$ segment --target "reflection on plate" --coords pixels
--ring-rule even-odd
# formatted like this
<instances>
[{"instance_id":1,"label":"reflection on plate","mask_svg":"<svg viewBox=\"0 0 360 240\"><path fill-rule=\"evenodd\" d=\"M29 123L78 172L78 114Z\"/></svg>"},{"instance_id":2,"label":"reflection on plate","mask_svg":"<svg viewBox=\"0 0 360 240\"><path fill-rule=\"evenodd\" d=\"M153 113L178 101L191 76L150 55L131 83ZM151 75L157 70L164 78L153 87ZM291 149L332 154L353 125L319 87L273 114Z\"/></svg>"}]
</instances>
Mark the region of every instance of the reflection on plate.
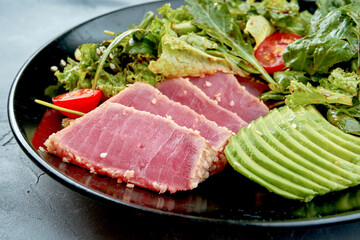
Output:
<instances>
[{"instance_id":1,"label":"reflection on plate","mask_svg":"<svg viewBox=\"0 0 360 240\"><path fill-rule=\"evenodd\" d=\"M123 31L132 23L140 22L144 14L149 10L155 10L163 5L163 2L156 2L119 10L91 20L70 30L54 40L34 54L19 72L11 88L8 105L9 119L15 137L26 154L40 167L51 176L67 186L95 200L130 207L155 213L159 213L206 221L244 225L274 226L278 227L318 225L353 220L360 217L360 188L358 187L316 198L309 204L281 198L243 177L228 167L222 172L200 184L198 188L192 191L180 192L173 194L160 194L139 188L130 189L112 179L104 176L94 175L82 168L64 163L57 157L35 150L50 133L58 129L60 122L60 116L52 115L55 124L50 127L42 127L43 121L41 121L46 109L32 101L36 98L50 101L44 95L44 90L47 86L56 82L53 73L49 70L52 65L57 65L60 60L72 55L77 46L86 42L100 42L108 37L103 33L104 30ZM173 8L181 5L184 1L171 1Z\"/></svg>"}]
</instances>

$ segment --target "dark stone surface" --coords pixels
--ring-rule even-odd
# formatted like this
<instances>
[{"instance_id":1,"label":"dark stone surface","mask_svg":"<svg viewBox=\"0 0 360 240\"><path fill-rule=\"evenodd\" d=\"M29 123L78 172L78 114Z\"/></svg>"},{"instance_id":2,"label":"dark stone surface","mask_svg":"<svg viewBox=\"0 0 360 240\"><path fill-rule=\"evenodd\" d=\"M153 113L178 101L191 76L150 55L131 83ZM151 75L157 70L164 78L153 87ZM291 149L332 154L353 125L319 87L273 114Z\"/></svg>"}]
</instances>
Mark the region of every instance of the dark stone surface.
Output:
<instances>
[{"instance_id":1,"label":"dark stone surface","mask_svg":"<svg viewBox=\"0 0 360 240\"><path fill-rule=\"evenodd\" d=\"M251 229L242 227L219 225L198 222L145 213L126 208L114 208L94 202L65 187L51 178L43 172L25 155L16 142L9 128L6 111L7 97L10 86L18 71L26 60L40 47L69 28L98 15L132 4L147 2L143 0L131 1L109 0L102 1L90 0L49 0L45 1L7 0L0 0L0 39L1 53L0 64L1 68L0 75L0 210L0 239L329 239L358 239L360 235L360 222L306 229Z\"/></svg>"}]
</instances>

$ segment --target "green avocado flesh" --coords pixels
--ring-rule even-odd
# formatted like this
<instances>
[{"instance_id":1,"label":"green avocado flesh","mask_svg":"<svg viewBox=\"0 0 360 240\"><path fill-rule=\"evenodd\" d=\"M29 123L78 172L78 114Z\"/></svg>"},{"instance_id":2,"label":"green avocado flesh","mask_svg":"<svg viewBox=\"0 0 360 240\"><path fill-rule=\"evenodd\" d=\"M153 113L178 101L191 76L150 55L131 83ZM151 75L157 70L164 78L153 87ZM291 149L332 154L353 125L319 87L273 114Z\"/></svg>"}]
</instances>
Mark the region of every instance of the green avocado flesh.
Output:
<instances>
[{"instance_id":1,"label":"green avocado flesh","mask_svg":"<svg viewBox=\"0 0 360 240\"><path fill-rule=\"evenodd\" d=\"M360 181L360 138L345 133L329 123L312 105L300 106L293 108L285 107L271 110L269 114L252 122L246 127L241 129L237 135L232 137L225 149L226 156L231 166L240 173L271 191L284 197L307 202L316 196L358 185Z\"/></svg>"}]
</instances>

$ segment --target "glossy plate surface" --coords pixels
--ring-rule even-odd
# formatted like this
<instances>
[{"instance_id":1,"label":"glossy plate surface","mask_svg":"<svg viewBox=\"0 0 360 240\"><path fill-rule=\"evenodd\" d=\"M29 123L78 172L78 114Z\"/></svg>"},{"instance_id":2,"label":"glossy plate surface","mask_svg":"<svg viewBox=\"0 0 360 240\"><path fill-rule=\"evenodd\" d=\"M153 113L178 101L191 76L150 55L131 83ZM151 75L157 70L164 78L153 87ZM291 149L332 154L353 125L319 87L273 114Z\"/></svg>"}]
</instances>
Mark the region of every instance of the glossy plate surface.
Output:
<instances>
[{"instance_id":1,"label":"glossy plate surface","mask_svg":"<svg viewBox=\"0 0 360 240\"><path fill-rule=\"evenodd\" d=\"M102 31L107 30L118 32L126 30L129 25L140 22L144 14L149 10L155 10L162 6L164 2L151 3L122 9L88 21L68 31L55 39L35 53L25 64L16 77L9 94L8 109L9 119L12 130L18 142L24 151L40 168L60 182L80 193L95 200L108 204L126 206L156 214L164 214L198 220L232 224L274 227L307 226L320 225L355 220L360 217L360 187L355 187L344 191L332 193L316 198L311 203L304 203L285 199L269 192L265 189L241 176L229 167L222 172L200 184L196 190L171 194L160 194L136 187L130 190L109 177L90 174L86 169L64 163L57 157L36 151L35 147L52 132L56 131L59 127L61 117L57 112L47 110L46 114L52 123L41 121L46 109L33 102L35 98L50 101L44 95L44 90L47 86L56 82L50 67L59 64L60 59L65 59L72 56L77 46L85 43L100 42L109 37ZM181 5L184 1L169 1L175 7Z\"/></svg>"}]
</instances>

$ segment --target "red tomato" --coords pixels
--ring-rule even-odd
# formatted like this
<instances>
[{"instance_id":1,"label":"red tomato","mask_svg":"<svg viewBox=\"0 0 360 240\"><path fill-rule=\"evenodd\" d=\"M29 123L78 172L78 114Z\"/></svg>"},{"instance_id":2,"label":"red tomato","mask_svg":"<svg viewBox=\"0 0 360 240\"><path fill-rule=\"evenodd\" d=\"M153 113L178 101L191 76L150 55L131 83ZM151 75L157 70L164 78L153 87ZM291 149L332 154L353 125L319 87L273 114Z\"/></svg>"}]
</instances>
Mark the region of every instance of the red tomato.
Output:
<instances>
[{"instance_id":1,"label":"red tomato","mask_svg":"<svg viewBox=\"0 0 360 240\"><path fill-rule=\"evenodd\" d=\"M100 101L101 97L101 90L95 89L97 90L87 89L81 89L63 94L52 98L53 103L57 106L77 111L81 112L86 113L92 110L97 107ZM78 115L69 113L61 111L60 110L61 113L70 118L76 118L81 117Z\"/></svg>"},{"instance_id":2,"label":"red tomato","mask_svg":"<svg viewBox=\"0 0 360 240\"><path fill-rule=\"evenodd\" d=\"M293 33L274 33L265 39L258 47L255 51L255 56L256 58L268 73L273 73L282 69L285 68L283 57L283 52L288 45L301 38L302 37L298 35Z\"/></svg>"}]
</instances>

